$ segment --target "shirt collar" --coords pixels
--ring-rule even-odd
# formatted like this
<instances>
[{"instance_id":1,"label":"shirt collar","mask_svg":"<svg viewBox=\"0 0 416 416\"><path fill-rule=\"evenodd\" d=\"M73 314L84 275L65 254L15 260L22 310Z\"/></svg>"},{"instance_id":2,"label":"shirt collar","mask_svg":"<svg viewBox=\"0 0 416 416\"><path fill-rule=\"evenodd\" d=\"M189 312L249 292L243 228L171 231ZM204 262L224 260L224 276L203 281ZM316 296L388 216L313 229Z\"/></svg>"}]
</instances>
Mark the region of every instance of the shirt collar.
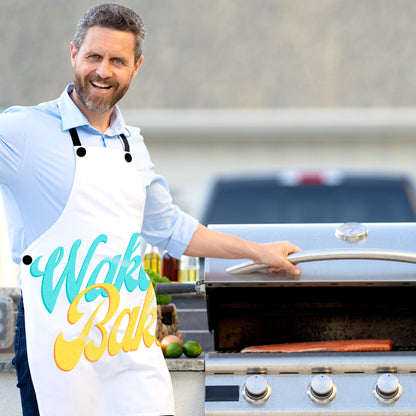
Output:
<instances>
[{"instance_id":1,"label":"shirt collar","mask_svg":"<svg viewBox=\"0 0 416 416\"><path fill-rule=\"evenodd\" d=\"M68 129L84 126L94 129L90 124L88 120L71 98L70 94L73 90L74 86L73 84L69 84L58 99L58 105L61 116L63 130L70 130ZM107 136L117 136L124 133L128 138L131 134L127 126L117 105L111 115L110 125L105 134Z\"/></svg>"}]
</instances>

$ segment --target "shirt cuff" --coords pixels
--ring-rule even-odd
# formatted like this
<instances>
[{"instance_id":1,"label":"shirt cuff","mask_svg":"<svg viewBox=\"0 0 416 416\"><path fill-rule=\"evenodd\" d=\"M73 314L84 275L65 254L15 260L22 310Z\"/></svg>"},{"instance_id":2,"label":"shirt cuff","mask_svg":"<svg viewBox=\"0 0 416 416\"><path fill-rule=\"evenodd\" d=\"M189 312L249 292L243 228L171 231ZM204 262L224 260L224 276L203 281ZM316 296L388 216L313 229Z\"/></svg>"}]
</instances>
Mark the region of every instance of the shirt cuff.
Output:
<instances>
[{"instance_id":1,"label":"shirt cuff","mask_svg":"<svg viewBox=\"0 0 416 416\"><path fill-rule=\"evenodd\" d=\"M183 212L178 219L173 231L166 245L165 249L175 258L179 259L184 252L188 246L192 237L196 230L198 225L198 221L187 213Z\"/></svg>"}]
</instances>

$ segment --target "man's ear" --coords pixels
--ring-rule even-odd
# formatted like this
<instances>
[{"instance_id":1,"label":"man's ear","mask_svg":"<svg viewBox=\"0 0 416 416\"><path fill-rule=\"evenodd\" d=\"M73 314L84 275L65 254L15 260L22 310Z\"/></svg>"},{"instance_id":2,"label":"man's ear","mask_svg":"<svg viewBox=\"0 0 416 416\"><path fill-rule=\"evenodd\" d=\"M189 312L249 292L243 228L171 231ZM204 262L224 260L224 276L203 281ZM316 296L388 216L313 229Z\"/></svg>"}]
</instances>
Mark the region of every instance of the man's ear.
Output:
<instances>
[{"instance_id":1,"label":"man's ear","mask_svg":"<svg viewBox=\"0 0 416 416\"><path fill-rule=\"evenodd\" d=\"M143 61L143 54L135 64L132 76L132 79L136 76L139 69Z\"/></svg>"},{"instance_id":2,"label":"man's ear","mask_svg":"<svg viewBox=\"0 0 416 416\"><path fill-rule=\"evenodd\" d=\"M77 52L77 50L73 42L71 42L70 47L71 59L71 63L74 68L75 65L76 58Z\"/></svg>"}]
</instances>

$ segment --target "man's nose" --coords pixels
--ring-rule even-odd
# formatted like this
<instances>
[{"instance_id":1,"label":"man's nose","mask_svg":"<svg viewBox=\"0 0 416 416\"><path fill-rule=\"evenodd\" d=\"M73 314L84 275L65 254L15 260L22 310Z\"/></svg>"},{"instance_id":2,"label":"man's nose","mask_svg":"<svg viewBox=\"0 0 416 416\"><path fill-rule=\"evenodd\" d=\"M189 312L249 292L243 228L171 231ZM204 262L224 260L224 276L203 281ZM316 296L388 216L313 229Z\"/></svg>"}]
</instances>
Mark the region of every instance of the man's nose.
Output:
<instances>
[{"instance_id":1,"label":"man's nose","mask_svg":"<svg viewBox=\"0 0 416 416\"><path fill-rule=\"evenodd\" d=\"M111 75L111 69L110 64L108 61L104 60L102 60L98 66L96 70L96 73L102 78L109 78Z\"/></svg>"}]
</instances>

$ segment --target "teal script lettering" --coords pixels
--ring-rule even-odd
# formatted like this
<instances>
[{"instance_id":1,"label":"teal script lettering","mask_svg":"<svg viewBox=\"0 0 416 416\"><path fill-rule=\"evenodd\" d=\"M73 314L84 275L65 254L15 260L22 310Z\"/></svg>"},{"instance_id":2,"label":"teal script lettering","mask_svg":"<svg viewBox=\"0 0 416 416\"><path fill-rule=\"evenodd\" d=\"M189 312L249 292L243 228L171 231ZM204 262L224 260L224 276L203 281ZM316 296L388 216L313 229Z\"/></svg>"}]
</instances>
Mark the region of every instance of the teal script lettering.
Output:
<instances>
[{"instance_id":1,"label":"teal script lettering","mask_svg":"<svg viewBox=\"0 0 416 416\"><path fill-rule=\"evenodd\" d=\"M131 292L138 286L141 291L147 290L149 285L150 281L147 277L142 268L139 272L139 278L137 279L133 278L132 275L137 269L141 263L141 255L132 256L137 249L140 245L139 234L133 234L127 247L125 254L121 263L120 269L115 282L114 286L120 291L123 281L128 291Z\"/></svg>"},{"instance_id":2,"label":"teal script lettering","mask_svg":"<svg viewBox=\"0 0 416 416\"><path fill-rule=\"evenodd\" d=\"M64 284L68 301L71 303L81 291L89 266L98 246L107 243L108 238L104 233L95 238L83 260L81 268L77 276L75 271L79 249L82 243L80 239L76 240L71 247L67 262L63 271L57 281L55 277L56 269L64 257L64 248L60 246L53 251L46 262L44 269L41 269L40 262L43 256L37 257L32 263L30 267L30 273L34 278L42 277L41 291L41 295L44 306L49 313L53 312L58 298ZM141 255L133 255L140 247L139 233L133 233L123 255L117 255L112 258L106 258L101 260L89 274L86 288L96 284L98 276L103 269L108 269L103 283L108 283L113 284L120 292L123 282L126 288L130 293L138 287L143 291L148 288L150 282L141 266ZM88 294L87 301L91 301L101 295L106 297L108 295L97 289ZM137 280L131 275L140 267ZM120 269L114 283L114 277L118 268Z\"/></svg>"}]
</instances>

